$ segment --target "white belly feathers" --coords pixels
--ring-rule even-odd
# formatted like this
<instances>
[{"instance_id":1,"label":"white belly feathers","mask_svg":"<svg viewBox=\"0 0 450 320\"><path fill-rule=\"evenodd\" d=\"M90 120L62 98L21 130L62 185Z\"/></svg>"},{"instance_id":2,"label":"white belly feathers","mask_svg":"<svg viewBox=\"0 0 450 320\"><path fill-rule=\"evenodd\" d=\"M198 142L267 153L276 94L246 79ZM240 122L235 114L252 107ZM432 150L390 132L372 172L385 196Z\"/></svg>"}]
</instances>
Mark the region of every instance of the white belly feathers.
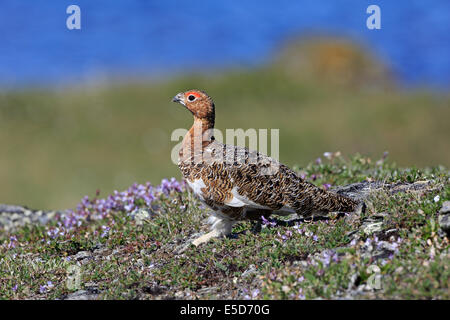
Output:
<instances>
[{"instance_id":1,"label":"white belly feathers","mask_svg":"<svg viewBox=\"0 0 450 320\"><path fill-rule=\"evenodd\" d=\"M197 179L192 182L188 180L186 180L188 184L196 195L198 196L203 200L204 200L203 193L201 189L206 187L206 186L202 179Z\"/></svg>"}]
</instances>

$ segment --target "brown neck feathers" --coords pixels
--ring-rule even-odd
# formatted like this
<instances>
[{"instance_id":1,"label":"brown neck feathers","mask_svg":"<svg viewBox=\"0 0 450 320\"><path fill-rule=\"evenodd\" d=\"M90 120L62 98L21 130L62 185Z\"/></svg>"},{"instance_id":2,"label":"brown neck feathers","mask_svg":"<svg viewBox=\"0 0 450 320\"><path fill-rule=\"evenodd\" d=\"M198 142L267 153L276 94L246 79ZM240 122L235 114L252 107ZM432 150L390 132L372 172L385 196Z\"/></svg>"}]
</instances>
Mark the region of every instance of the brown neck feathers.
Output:
<instances>
[{"instance_id":1,"label":"brown neck feathers","mask_svg":"<svg viewBox=\"0 0 450 320\"><path fill-rule=\"evenodd\" d=\"M214 117L210 118L200 118L194 117L194 122L192 126L188 132L185 136L182 143L182 147L179 154L181 159L185 159L190 158L195 155L201 155L203 151L214 139L213 133L214 125Z\"/></svg>"}]
</instances>

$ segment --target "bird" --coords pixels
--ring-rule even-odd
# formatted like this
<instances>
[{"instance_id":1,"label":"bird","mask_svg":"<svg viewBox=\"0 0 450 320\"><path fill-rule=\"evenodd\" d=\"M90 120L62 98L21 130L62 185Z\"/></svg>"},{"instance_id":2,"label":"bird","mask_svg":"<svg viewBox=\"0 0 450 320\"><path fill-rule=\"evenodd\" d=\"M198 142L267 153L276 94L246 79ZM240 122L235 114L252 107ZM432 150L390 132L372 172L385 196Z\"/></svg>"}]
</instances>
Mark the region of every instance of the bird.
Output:
<instances>
[{"instance_id":1,"label":"bird","mask_svg":"<svg viewBox=\"0 0 450 320\"><path fill-rule=\"evenodd\" d=\"M211 97L204 91L193 89L175 95L171 101L181 104L192 113L194 120L193 125L183 138L178 156L178 165L184 179L191 190L204 204L211 209L211 214L208 220L212 230L192 241L193 245L198 246L209 241L214 238L223 237L230 235L234 224L240 221L267 219L271 214L282 215L297 214L303 217L309 217L316 214L325 214L331 212L353 212L362 206L360 201L320 188L304 179L291 169L277 160L257 151L251 151L247 148L224 144L216 140L214 136L215 114L215 105Z\"/></svg>"}]
</instances>

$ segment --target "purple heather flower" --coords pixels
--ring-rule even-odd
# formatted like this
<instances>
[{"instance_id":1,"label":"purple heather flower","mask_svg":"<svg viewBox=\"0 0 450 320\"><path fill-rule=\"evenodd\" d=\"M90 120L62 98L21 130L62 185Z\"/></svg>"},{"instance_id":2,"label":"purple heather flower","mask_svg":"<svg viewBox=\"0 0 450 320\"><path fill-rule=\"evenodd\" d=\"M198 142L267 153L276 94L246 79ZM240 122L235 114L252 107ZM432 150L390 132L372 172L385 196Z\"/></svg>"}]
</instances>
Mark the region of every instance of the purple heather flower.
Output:
<instances>
[{"instance_id":1,"label":"purple heather flower","mask_svg":"<svg viewBox=\"0 0 450 320\"><path fill-rule=\"evenodd\" d=\"M259 289L256 289L252 291L252 298L254 299L258 296L260 292Z\"/></svg>"},{"instance_id":2,"label":"purple heather flower","mask_svg":"<svg viewBox=\"0 0 450 320\"><path fill-rule=\"evenodd\" d=\"M168 179L163 179L161 182L161 184L158 189L162 192L167 195L172 191L181 192L182 189L180 184L176 179L172 177L169 181Z\"/></svg>"},{"instance_id":3,"label":"purple heather flower","mask_svg":"<svg viewBox=\"0 0 450 320\"><path fill-rule=\"evenodd\" d=\"M399 249L397 248L399 247L398 243L395 242L391 244L391 247L394 251L394 253L398 253Z\"/></svg>"},{"instance_id":4,"label":"purple heather flower","mask_svg":"<svg viewBox=\"0 0 450 320\"><path fill-rule=\"evenodd\" d=\"M324 184L323 185L324 189L327 190L331 187L331 184L327 183L326 183Z\"/></svg>"},{"instance_id":5,"label":"purple heather flower","mask_svg":"<svg viewBox=\"0 0 450 320\"><path fill-rule=\"evenodd\" d=\"M268 220L263 216L261 216L262 222L264 226L272 226L272 227L276 226L276 222L275 222L272 220L268 221L270 220Z\"/></svg>"},{"instance_id":6,"label":"purple heather flower","mask_svg":"<svg viewBox=\"0 0 450 320\"><path fill-rule=\"evenodd\" d=\"M322 263L324 267L328 267L330 265L331 261L336 262L340 261L339 260L338 254L335 251L331 250L325 250L321 255L319 258L319 259Z\"/></svg>"},{"instance_id":7,"label":"purple heather flower","mask_svg":"<svg viewBox=\"0 0 450 320\"><path fill-rule=\"evenodd\" d=\"M300 226L294 226L294 227L297 231L297 233L302 234L304 233L304 229L299 227Z\"/></svg>"},{"instance_id":8,"label":"purple heather flower","mask_svg":"<svg viewBox=\"0 0 450 320\"><path fill-rule=\"evenodd\" d=\"M316 164L321 164L322 162L321 158L319 156L315 161Z\"/></svg>"},{"instance_id":9,"label":"purple heather flower","mask_svg":"<svg viewBox=\"0 0 450 320\"><path fill-rule=\"evenodd\" d=\"M16 236L10 236L10 243L8 244L8 248L15 248L17 240Z\"/></svg>"},{"instance_id":10,"label":"purple heather flower","mask_svg":"<svg viewBox=\"0 0 450 320\"><path fill-rule=\"evenodd\" d=\"M16 284L16 285L12 287L12 291L16 292L18 288L18 284Z\"/></svg>"},{"instance_id":11,"label":"purple heather flower","mask_svg":"<svg viewBox=\"0 0 450 320\"><path fill-rule=\"evenodd\" d=\"M180 183L174 178L169 179L163 179L158 187L153 187L149 181L144 184L133 183L126 191L120 192L116 190L110 195L98 200L99 192L97 189L95 198L91 199L87 196L84 196L77 205L75 210L68 210L62 215L57 215L58 223L58 227L47 229L47 235L52 239L66 234L74 228L80 227L85 220L97 220L106 218L113 210L123 210L128 213L138 208L135 201L143 201L145 205L150 207L152 203L161 192L167 195L172 191L181 192L185 185L185 182ZM10 246L16 245L12 240Z\"/></svg>"},{"instance_id":12,"label":"purple heather flower","mask_svg":"<svg viewBox=\"0 0 450 320\"><path fill-rule=\"evenodd\" d=\"M39 291L41 294L47 292L47 289L50 289L54 287L53 283L51 282L53 281L46 281L48 282L44 285L40 285Z\"/></svg>"},{"instance_id":13,"label":"purple heather flower","mask_svg":"<svg viewBox=\"0 0 450 320\"><path fill-rule=\"evenodd\" d=\"M277 233L278 237L279 237L284 241L288 240L287 239L286 235L281 235L279 231Z\"/></svg>"},{"instance_id":14,"label":"purple heather flower","mask_svg":"<svg viewBox=\"0 0 450 320\"><path fill-rule=\"evenodd\" d=\"M134 203L129 202L128 204L124 206L124 209L129 212L133 211L134 207L135 207Z\"/></svg>"},{"instance_id":15,"label":"purple heather flower","mask_svg":"<svg viewBox=\"0 0 450 320\"><path fill-rule=\"evenodd\" d=\"M318 239L318 238L315 234L313 237L313 241L316 241L317 243Z\"/></svg>"},{"instance_id":16,"label":"purple heather flower","mask_svg":"<svg viewBox=\"0 0 450 320\"><path fill-rule=\"evenodd\" d=\"M297 298L301 300L304 300L305 299L305 295L303 293L303 289L301 288L299 288Z\"/></svg>"},{"instance_id":17,"label":"purple heather flower","mask_svg":"<svg viewBox=\"0 0 450 320\"><path fill-rule=\"evenodd\" d=\"M245 287L243 290L243 293L247 294L244 296L245 301L246 300L250 300L251 298L249 294L248 296L248 291Z\"/></svg>"},{"instance_id":18,"label":"purple heather flower","mask_svg":"<svg viewBox=\"0 0 450 320\"><path fill-rule=\"evenodd\" d=\"M47 231L47 235L52 239L54 239L58 236L59 230L59 228L57 227L52 229L51 229Z\"/></svg>"},{"instance_id":19,"label":"purple heather flower","mask_svg":"<svg viewBox=\"0 0 450 320\"><path fill-rule=\"evenodd\" d=\"M325 152L324 151L323 156L329 160L331 160L333 155L333 153L329 152Z\"/></svg>"},{"instance_id":20,"label":"purple heather flower","mask_svg":"<svg viewBox=\"0 0 450 320\"><path fill-rule=\"evenodd\" d=\"M87 195L83 197L81 203L82 206L84 206L84 208L88 208L90 205L91 204L89 200L89 198Z\"/></svg>"},{"instance_id":21,"label":"purple heather flower","mask_svg":"<svg viewBox=\"0 0 450 320\"><path fill-rule=\"evenodd\" d=\"M101 233L101 238L103 238L108 235L109 230L110 232L110 227L106 226L102 226L103 231L104 230L102 234Z\"/></svg>"},{"instance_id":22,"label":"purple heather flower","mask_svg":"<svg viewBox=\"0 0 450 320\"><path fill-rule=\"evenodd\" d=\"M332 258L334 262L338 262L339 261L339 257L338 254L335 253L332 257Z\"/></svg>"},{"instance_id":23,"label":"purple heather flower","mask_svg":"<svg viewBox=\"0 0 450 320\"><path fill-rule=\"evenodd\" d=\"M269 279L273 281L276 280L277 276L276 272L274 271L276 270L272 270L269 274Z\"/></svg>"}]
</instances>

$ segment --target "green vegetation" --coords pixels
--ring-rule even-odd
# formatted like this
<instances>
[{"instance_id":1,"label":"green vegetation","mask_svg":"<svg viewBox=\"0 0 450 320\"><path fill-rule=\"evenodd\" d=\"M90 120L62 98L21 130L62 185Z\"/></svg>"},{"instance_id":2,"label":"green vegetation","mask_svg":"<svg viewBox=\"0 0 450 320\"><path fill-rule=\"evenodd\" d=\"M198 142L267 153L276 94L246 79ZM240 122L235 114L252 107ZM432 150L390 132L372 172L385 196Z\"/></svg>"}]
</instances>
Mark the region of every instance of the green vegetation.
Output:
<instances>
[{"instance_id":1,"label":"green vegetation","mask_svg":"<svg viewBox=\"0 0 450 320\"><path fill-rule=\"evenodd\" d=\"M449 175L447 170L441 167L421 169L403 169L382 159L376 161L357 155L347 160L336 155L330 159L310 163L298 172L319 185L330 184L335 186L364 181L382 181L407 184L428 181L427 187L394 193L380 190L369 193L366 212L322 220L298 222L284 226L281 220L276 221L277 225L264 224L260 232L252 232L251 222L243 222L236 225L231 238L217 239L199 247L189 246L184 252L180 249L201 230L207 231L203 221L208 211L187 191L160 194L152 203L151 216L141 221L118 209L98 220L88 220L60 235L53 232L58 225L56 220L45 226L24 226L12 234L0 233L0 299L51 299L62 298L81 289L96 293L98 299L158 299L171 298L274 299L355 298L450 299L449 239L439 232L438 213L444 201L450 199ZM77 264L81 276L79 285L67 286L68 269ZM378 229L367 232L367 221L376 221Z\"/></svg>"},{"instance_id":2,"label":"green vegetation","mask_svg":"<svg viewBox=\"0 0 450 320\"><path fill-rule=\"evenodd\" d=\"M450 151L448 147L450 108L449 95L420 91L405 92L396 89L381 67L357 48L349 44L332 41L305 48L293 46L286 50L269 66L258 69L184 75L167 81L101 85L60 90L34 89L0 92L0 203L20 204L35 208L58 209L73 207L82 196L93 193L98 188L107 193L125 188L133 182L158 181L166 177L181 177L178 168L171 161L171 149L177 142L170 140L173 129L190 127L192 121L190 113L171 102L171 98L178 92L193 88L203 89L211 95L216 102L217 128L253 128L280 129L280 160L290 166L297 164L303 166L326 151L340 151L346 154L359 152L371 156L378 155L387 150L398 165L409 166L450 165ZM297 52L305 53L298 57Z\"/></svg>"}]
</instances>

